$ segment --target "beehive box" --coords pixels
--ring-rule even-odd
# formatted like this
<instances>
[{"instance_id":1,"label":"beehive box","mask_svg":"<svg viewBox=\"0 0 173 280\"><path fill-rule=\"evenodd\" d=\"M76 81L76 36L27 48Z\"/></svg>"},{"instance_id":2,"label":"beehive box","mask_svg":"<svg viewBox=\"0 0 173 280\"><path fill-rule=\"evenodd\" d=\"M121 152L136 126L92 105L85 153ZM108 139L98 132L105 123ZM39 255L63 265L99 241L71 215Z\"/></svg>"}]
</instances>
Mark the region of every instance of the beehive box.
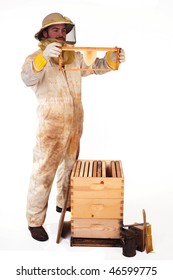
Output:
<instances>
[{"instance_id":1,"label":"beehive box","mask_svg":"<svg viewBox=\"0 0 173 280\"><path fill-rule=\"evenodd\" d=\"M121 161L115 160L117 161L85 160L78 160L73 169L71 176L71 235L72 239L77 238L120 239L121 235L121 231L123 219L124 191L124 179L122 165Z\"/></svg>"}]
</instances>

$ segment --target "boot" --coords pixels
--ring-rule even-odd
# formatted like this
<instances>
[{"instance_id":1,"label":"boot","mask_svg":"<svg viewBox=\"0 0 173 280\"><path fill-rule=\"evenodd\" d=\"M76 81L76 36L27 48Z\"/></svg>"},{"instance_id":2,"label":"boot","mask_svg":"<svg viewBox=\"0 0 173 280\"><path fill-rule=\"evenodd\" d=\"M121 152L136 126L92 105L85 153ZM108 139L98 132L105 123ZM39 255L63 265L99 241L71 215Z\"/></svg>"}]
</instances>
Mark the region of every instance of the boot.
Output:
<instances>
[{"instance_id":1,"label":"boot","mask_svg":"<svg viewBox=\"0 0 173 280\"><path fill-rule=\"evenodd\" d=\"M29 226L28 228L31 233L31 236L35 239L39 241L47 241L49 238L45 230L42 226L36 227L31 227Z\"/></svg>"},{"instance_id":2,"label":"boot","mask_svg":"<svg viewBox=\"0 0 173 280\"><path fill-rule=\"evenodd\" d=\"M58 206L56 206L56 210L59 214L60 213L62 212L62 208L61 208ZM71 211L71 207L68 207L66 210L70 212Z\"/></svg>"}]
</instances>

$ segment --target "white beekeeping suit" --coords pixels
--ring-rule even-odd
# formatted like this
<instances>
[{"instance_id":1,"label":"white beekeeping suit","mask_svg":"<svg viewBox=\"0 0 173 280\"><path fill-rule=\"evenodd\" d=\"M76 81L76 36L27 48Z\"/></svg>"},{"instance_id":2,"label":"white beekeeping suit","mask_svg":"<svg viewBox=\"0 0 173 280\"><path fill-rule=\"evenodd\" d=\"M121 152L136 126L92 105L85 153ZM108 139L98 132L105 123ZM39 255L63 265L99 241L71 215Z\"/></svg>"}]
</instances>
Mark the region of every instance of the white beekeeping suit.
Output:
<instances>
[{"instance_id":1,"label":"white beekeeping suit","mask_svg":"<svg viewBox=\"0 0 173 280\"><path fill-rule=\"evenodd\" d=\"M42 226L45 220L49 196L55 176L58 169L57 189L58 187L57 206L62 207L64 202L64 194L66 189L69 185L69 180L70 174L79 152L79 145L83 127L83 108L81 98L81 82L82 76L86 76L90 74L102 74L111 70L106 56L101 59L96 58L93 64L89 66L84 63L83 54L79 52L74 52L66 51L62 52L63 62L63 67L60 71L57 64L59 58L51 54L54 50L60 52L60 48L55 48L54 44L58 43L56 39L48 38L43 38L43 30L52 25L65 23L67 34L66 40L65 44L74 44L76 40L74 30L75 26L71 20L58 13L54 13L47 16L43 21L41 30L34 35L39 41L40 49L27 57L23 66L21 75L23 80L26 85L31 87L34 91L38 100L38 117L39 123L36 138L37 139L34 151L33 170L31 177L27 200L27 218L29 227L38 227ZM88 67L97 69L102 68L107 68L106 71L97 70L85 71ZM80 68L82 71L65 71L69 68ZM69 35L73 30L73 35ZM70 200L68 206L70 206Z\"/></svg>"}]
</instances>

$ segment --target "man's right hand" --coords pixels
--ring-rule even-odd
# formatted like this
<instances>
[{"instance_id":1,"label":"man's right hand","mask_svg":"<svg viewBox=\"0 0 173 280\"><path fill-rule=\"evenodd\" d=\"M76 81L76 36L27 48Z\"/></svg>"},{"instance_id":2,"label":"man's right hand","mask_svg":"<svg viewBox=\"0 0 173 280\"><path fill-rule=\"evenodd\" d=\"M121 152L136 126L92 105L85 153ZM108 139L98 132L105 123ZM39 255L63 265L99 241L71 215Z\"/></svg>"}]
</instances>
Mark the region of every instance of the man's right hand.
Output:
<instances>
[{"instance_id":1,"label":"man's right hand","mask_svg":"<svg viewBox=\"0 0 173 280\"><path fill-rule=\"evenodd\" d=\"M54 42L52 43L51 43L47 46L43 52L43 55L46 60L49 60L51 57L55 57L56 58L61 54L62 50L60 47L63 46L60 43Z\"/></svg>"}]
</instances>

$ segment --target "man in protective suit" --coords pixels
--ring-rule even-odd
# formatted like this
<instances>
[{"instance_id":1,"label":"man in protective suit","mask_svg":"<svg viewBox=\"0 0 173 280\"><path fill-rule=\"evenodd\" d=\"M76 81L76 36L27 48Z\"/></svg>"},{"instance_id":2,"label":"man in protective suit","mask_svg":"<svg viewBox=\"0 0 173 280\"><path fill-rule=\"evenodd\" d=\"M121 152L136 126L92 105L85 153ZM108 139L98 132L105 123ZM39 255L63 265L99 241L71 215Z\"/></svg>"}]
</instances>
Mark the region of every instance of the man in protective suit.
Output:
<instances>
[{"instance_id":1,"label":"man in protective suit","mask_svg":"<svg viewBox=\"0 0 173 280\"><path fill-rule=\"evenodd\" d=\"M28 56L25 61L22 70L21 76L26 86L30 86L34 91L38 100L38 117L39 123L36 138L37 139L33 158L33 171L31 176L27 199L27 215L28 227L33 238L40 241L44 241L48 240L48 236L43 226L45 220L49 196L56 173L57 175L57 192L56 211L61 212L63 206L66 189L68 188L71 171L79 153L79 144L82 133L83 121L83 108L81 98L81 77L93 74L103 74L110 71L116 64L115 52L107 52L103 59L96 58L91 65L86 64L82 53L70 51L62 51L61 46L66 45L74 45L76 41L75 34L75 24L68 18L58 13L53 13L46 16L43 20L41 29L35 34L35 38L39 40L39 50ZM125 58L124 52L122 48L119 57L119 63L124 62ZM62 56L62 70L58 68L60 53ZM80 68L82 71L65 71L69 68ZM70 210L70 202L69 200L67 210ZM100 68L107 68L107 70L97 70ZM86 68L92 68L88 72Z\"/></svg>"}]
</instances>

